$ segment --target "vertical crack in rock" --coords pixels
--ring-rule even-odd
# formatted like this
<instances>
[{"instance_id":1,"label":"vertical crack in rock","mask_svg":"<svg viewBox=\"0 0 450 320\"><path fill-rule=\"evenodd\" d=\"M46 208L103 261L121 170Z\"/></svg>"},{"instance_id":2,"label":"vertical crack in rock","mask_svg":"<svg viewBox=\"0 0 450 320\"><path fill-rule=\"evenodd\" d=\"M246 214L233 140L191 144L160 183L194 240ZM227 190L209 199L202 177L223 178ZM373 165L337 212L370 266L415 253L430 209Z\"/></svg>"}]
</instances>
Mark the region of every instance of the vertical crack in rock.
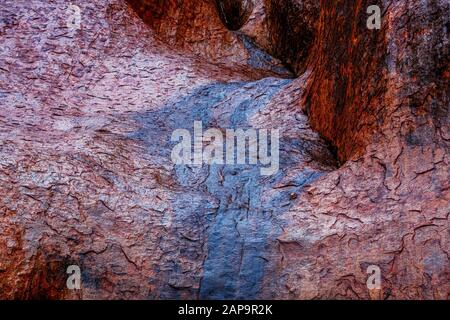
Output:
<instances>
[{"instance_id":1,"label":"vertical crack in rock","mask_svg":"<svg viewBox=\"0 0 450 320\"><path fill-rule=\"evenodd\" d=\"M317 30L320 12L321 1L309 0L291 0L287 1L281 0L266 0L265 3L267 9L266 20L269 41L267 47L268 51L277 58L279 58L293 69L297 75L301 75L306 69L306 65L308 57L315 42L319 42L317 35Z\"/></svg>"},{"instance_id":2,"label":"vertical crack in rock","mask_svg":"<svg viewBox=\"0 0 450 320\"><path fill-rule=\"evenodd\" d=\"M254 5L252 0L215 0L218 12L221 19L226 26L230 30L239 30L248 20L253 10Z\"/></svg>"}]
</instances>

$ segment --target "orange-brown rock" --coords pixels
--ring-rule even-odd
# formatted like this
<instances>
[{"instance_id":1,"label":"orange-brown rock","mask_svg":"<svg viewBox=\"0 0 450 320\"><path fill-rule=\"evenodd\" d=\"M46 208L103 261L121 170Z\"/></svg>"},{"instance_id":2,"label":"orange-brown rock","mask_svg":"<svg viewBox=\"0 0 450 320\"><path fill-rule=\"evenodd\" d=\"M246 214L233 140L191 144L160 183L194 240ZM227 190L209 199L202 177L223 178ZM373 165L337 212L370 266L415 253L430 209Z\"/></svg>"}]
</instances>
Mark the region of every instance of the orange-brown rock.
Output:
<instances>
[{"instance_id":1,"label":"orange-brown rock","mask_svg":"<svg viewBox=\"0 0 450 320\"><path fill-rule=\"evenodd\" d=\"M81 9L80 30L67 27L69 1L4 1L0 7L0 299L176 299L447 299L449 295L449 124L448 1L340 0L336 1L266 0L111 0L71 1ZM261 176L258 166L246 165L175 166L170 159L174 129L192 129L194 121L202 121L204 128L280 128L280 170L273 176ZM382 26L379 31L366 28L367 6L376 4L382 8ZM70 290L66 285L68 265L78 265L81 270L82 290ZM368 289L368 267L374 265L381 269L381 289Z\"/></svg>"}]
</instances>

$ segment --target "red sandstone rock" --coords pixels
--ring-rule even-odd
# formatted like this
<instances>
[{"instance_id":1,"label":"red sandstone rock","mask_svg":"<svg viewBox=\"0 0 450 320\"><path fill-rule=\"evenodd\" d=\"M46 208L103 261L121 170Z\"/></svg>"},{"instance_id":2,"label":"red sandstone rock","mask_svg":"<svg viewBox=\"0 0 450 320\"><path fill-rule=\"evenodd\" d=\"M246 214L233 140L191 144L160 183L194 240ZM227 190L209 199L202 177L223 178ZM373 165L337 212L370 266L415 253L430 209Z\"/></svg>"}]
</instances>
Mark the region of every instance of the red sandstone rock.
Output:
<instances>
[{"instance_id":1,"label":"red sandstone rock","mask_svg":"<svg viewBox=\"0 0 450 320\"><path fill-rule=\"evenodd\" d=\"M4 299L263 298L288 299L448 299L449 136L448 104L448 1L377 1L383 10L382 30L366 29L368 1L302 1L296 0L214 1L98 0L74 3L82 9L81 30L70 31L66 26L68 1L47 2L3 1L0 7L0 297ZM177 128L192 128L193 120L202 120L205 126L225 129L234 126L282 129L280 173L272 177L261 177L254 167L175 167L170 160L170 133ZM82 270L82 289L73 291L66 288L66 267L77 264ZM369 290L366 284L370 264L381 267L382 289ZM285 69L284 64L296 74L296 79Z\"/></svg>"}]
</instances>

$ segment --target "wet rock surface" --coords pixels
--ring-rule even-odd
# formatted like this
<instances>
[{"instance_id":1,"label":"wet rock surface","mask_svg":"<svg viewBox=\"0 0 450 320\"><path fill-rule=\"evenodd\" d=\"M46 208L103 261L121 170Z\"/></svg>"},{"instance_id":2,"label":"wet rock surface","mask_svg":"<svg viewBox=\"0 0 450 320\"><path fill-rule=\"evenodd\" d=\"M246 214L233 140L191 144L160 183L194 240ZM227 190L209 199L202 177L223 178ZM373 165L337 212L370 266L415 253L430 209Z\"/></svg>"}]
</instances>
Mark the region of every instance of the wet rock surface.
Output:
<instances>
[{"instance_id":1,"label":"wet rock surface","mask_svg":"<svg viewBox=\"0 0 450 320\"><path fill-rule=\"evenodd\" d=\"M448 185L448 66L443 59L448 55L448 37L443 27L448 24L445 1L431 3L383 1L383 28L379 31L365 30L365 1L321 1L318 6L309 1L251 1L252 11L246 1L145 1L99 0L75 3L82 9L81 30L67 30L67 1L59 1L5 1L0 4L0 195L0 297L30 299L186 299L258 299L395 298L446 299L448 295L448 215L450 211ZM201 121L205 129L255 128L280 129L280 170L272 176L262 176L258 165L173 165L171 134L176 129L193 130L194 121ZM66 288L66 267L77 264L82 270L82 290L74 291ZM368 265L378 265L382 272L382 289L369 290L366 285ZM217 7L218 2L224 3L224 15L235 10L244 14L229 27ZM288 16L283 25L275 7ZM298 11L304 12L304 19L291 19Z\"/></svg>"}]
</instances>

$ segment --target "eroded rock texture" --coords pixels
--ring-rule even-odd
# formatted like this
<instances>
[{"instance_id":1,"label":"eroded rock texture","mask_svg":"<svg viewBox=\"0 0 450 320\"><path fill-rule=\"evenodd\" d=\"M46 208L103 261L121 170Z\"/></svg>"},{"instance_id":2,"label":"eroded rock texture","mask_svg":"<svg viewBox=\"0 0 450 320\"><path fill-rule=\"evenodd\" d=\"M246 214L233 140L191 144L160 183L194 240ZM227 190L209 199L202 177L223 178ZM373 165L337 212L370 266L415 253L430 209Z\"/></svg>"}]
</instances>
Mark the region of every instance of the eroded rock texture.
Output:
<instances>
[{"instance_id":1,"label":"eroded rock texture","mask_svg":"<svg viewBox=\"0 0 450 320\"><path fill-rule=\"evenodd\" d=\"M203 0L111 0L73 1L83 13L80 31L66 28L68 1L5 1L0 6L0 297L6 299L131 299L196 298L209 299L264 298L287 299L447 299L449 294L448 243L449 192L448 39L448 1L377 1L383 12L381 31L366 29L367 7L375 3L363 0L318 1L282 0L224 1ZM251 165L174 166L170 159L172 131L181 128L192 130L194 121L202 121L205 128L280 128L280 171L272 176L261 176L259 168ZM66 267L77 264L82 270L82 290L68 290ZM382 289L369 290L366 284L369 265L377 265L382 271Z\"/></svg>"}]
</instances>

